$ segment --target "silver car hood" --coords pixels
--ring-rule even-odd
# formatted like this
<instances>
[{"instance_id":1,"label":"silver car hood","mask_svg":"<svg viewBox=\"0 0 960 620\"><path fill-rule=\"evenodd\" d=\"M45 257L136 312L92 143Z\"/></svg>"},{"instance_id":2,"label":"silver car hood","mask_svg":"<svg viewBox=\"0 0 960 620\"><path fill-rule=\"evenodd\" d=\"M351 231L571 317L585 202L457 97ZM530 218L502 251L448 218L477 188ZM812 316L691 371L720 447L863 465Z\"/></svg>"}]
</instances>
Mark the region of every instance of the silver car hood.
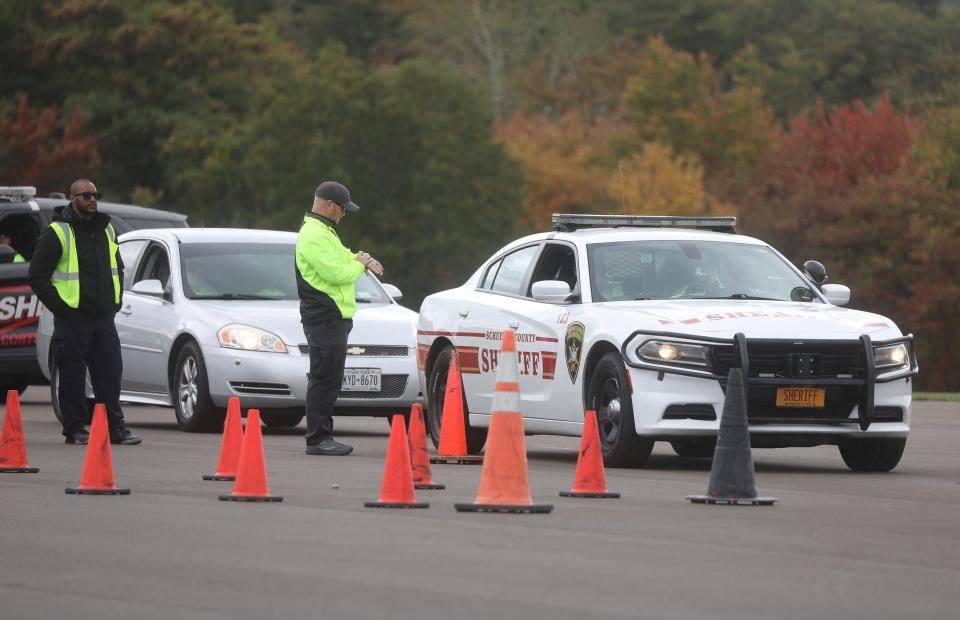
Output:
<instances>
[{"instance_id":1,"label":"silver car hood","mask_svg":"<svg viewBox=\"0 0 960 620\"><path fill-rule=\"evenodd\" d=\"M222 319L222 326L235 323L252 326L269 331L280 337L287 345L295 346L306 342L300 318L299 300L258 301L238 300L233 301L217 300L193 301L198 306L197 310L206 314L210 320L216 314ZM354 318L354 325L349 337L349 342L360 344L391 344L415 347L417 313L397 304L358 304L358 310Z\"/></svg>"},{"instance_id":2,"label":"silver car hood","mask_svg":"<svg viewBox=\"0 0 960 620\"><path fill-rule=\"evenodd\" d=\"M874 339L893 338L902 334L891 320L877 314L825 304L742 300L661 300L634 302L612 302L595 304L594 309L621 315L610 320L626 322L635 329L683 333L727 338L741 331L749 338L785 338L854 339L863 334L870 334Z\"/></svg>"}]
</instances>

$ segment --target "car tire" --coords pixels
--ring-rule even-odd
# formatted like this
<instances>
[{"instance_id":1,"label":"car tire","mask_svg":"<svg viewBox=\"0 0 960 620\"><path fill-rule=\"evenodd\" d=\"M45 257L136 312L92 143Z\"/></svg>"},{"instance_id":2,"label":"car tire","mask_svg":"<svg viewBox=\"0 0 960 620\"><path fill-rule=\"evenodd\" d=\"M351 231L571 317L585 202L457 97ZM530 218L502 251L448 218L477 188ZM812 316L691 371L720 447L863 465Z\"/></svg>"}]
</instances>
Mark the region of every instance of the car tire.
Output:
<instances>
[{"instance_id":1,"label":"car tire","mask_svg":"<svg viewBox=\"0 0 960 620\"><path fill-rule=\"evenodd\" d=\"M428 432L435 447L439 446L440 436L440 425L448 372L453 351L453 347L446 347L438 355L432 367L428 381L428 386L426 419ZM487 428L472 428L469 421L469 411L465 396L462 393L463 401L464 424L468 454L477 455L482 451L487 435Z\"/></svg>"},{"instance_id":2,"label":"car tire","mask_svg":"<svg viewBox=\"0 0 960 620\"><path fill-rule=\"evenodd\" d=\"M261 411L261 420L267 427L274 428L292 428L297 426L304 419L304 414L290 414L271 412Z\"/></svg>"},{"instance_id":3,"label":"car tire","mask_svg":"<svg viewBox=\"0 0 960 620\"><path fill-rule=\"evenodd\" d=\"M840 445L839 449L842 459L851 470L861 472L886 472L895 468L901 459L905 446L906 438L873 438L869 439L851 439Z\"/></svg>"},{"instance_id":4,"label":"car tire","mask_svg":"<svg viewBox=\"0 0 960 620\"><path fill-rule=\"evenodd\" d=\"M10 383L0 385L0 404L5 404L7 399L8 390L16 390L21 396L27 387L27 383L20 383L8 384Z\"/></svg>"},{"instance_id":5,"label":"car tire","mask_svg":"<svg viewBox=\"0 0 960 620\"><path fill-rule=\"evenodd\" d=\"M670 443L674 451L678 456L686 458L712 458L716 447L716 437L696 437L671 441Z\"/></svg>"},{"instance_id":6,"label":"car tire","mask_svg":"<svg viewBox=\"0 0 960 620\"><path fill-rule=\"evenodd\" d=\"M172 382L172 398L178 426L185 432L206 432L215 431L222 427L226 411L215 407L210 397L208 379L204 361L197 344L191 341L186 343L180 350L173 371Z\"/></svg>"},{"instance_id":7,"label":"car tire","mask_svg":"<svg viewBox=\"0 0 960 620\"><path fill-rule=\"evenodd\" d=\"M51 402L54 413L58 421L63 425L63 417L59 403L59 372L57 366L53 365L50 369L50 386ZM86 398L88 414L84 424L88 425L92 423L93 413L95 405L95 399L91 398Z\"/></svg>"},{"instance_id":8,"label":"car tire","mask_svg":"<svg viewBox=\"0 0 960 620\"><path fill-rule=\"evenodd\" d=\"M654 441L638 436L635 429L632 399L624 365L620 353L611 351L603 356L596 365L590 378L586 399L586 408L594 410L597 415L601 446L604 463L607 467L640 467L646 462L653 448Z\"/></svg>"}]
</instances>

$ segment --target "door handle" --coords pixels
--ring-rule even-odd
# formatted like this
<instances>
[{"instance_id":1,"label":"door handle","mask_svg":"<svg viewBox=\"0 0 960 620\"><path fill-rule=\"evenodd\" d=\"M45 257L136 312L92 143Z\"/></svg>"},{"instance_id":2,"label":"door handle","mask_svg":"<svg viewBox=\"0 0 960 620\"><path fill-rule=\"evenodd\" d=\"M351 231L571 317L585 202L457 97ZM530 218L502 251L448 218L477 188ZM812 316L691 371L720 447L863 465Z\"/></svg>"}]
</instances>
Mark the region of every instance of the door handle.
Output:
<instances>
[{"instance_id":1,"label":"door handle","mask_svg":"<svg viewBox=\"0 0 960 620\"><path fill-rule=\"evenodd\" d=\"M464 308L459 311L459 316L465 318L469 315L469 311L470 312L468 308Z\"/></svg>"},{"instance_id":2,"label":"door handle","mask_svg":"<svg viewBox=\"0 0 960 620\"><path fill-rule=\"evenodd\" d=\"M519 321L515 320L512 320L508 321L508 326L512 329L517 329L519 326Z\"/></svg>"},{"instance_id":3,"label":"door handle","mask_svg":"<svg viewBox=\"0 0 960 620\"><path fill-rule=\"evenodd\" d=\"M119 313L126 315L128 315L132 314L132 306L128 305L123 307L119 310Z\"/></svg>"}]
</instances>

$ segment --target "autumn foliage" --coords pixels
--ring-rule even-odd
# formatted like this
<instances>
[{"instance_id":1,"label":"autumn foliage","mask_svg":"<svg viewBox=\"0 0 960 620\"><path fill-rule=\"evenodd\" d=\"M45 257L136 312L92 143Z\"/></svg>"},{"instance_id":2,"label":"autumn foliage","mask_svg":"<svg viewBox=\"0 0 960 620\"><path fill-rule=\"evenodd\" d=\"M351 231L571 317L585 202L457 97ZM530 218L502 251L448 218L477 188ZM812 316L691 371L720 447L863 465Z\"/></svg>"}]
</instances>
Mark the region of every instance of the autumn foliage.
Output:
<instances>
[{"instance_id":1,"label":"autumn foliage","mask_svg":"<svg viewBox=\"0 0 960 620\"><path fill-rule=\"evenodd\" d=\"M0 185L22 185L35 186L41 195L56 191L63 192L73 180L81 176L93 176L101 164L100 156L93 138L84 135L82 119L77 111L62 121L58 116L58 108L54 105L47 106L37 113L30 109L26 96L21 96L15 115L11 118L0 115Z\"/></svg>"},{"instance_id":2,"label":"autumn foliage","mask_svg":"<svg viewBox=\"0 0 960 620\"><path fill-rule=\"evenodd\" d=\"M757 169L754 184L740 199L743 229L772 243L797 264L812 257L826 263L832 282L848 284L853 290L850 306L891 316L904 331L917 333L919 355L926 368L917 383L939 389L960 388L960 375L953 370L957 361L950 335L960 318L958 291L952 275L960 269L960 226L956 222L958 197L946 184L946 178L917 155L931 150L915 148L915 135L922 127L894 109L886 93L871 107L859 101L828 112L819 102L812 113L791 118L787 129Z\"/></svg>"}]
</instances>

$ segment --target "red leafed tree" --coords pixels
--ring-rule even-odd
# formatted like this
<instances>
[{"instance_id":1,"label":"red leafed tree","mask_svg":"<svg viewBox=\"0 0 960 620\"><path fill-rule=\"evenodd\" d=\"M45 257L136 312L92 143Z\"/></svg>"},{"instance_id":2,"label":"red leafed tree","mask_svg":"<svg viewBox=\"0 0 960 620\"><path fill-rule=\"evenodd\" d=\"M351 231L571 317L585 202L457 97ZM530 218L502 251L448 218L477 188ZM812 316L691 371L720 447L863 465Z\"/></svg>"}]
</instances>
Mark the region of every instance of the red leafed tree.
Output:
<instances>
[{"instance_id":1,"label":"red leafed tree","mask_svg":"<svg viewBox=\"0 0 960 620\"><path fill-rule=\"evenodd\" d=\"M818 191L846 193L855 188L862 179L890 174L897 170L911 145L911 127L908 119L894 110L888 93L884 93L877 101L873 111L858 99L849 107L841 107L827 115L820 100L811 116L799 115L790 120L789 130L782 138L769 160L767 173L788 188L814 182Z\"/></svg>"},{"instance_id":2,"label":"red leafed tree","mask_svg":"<svg viewBox=\"0 0 960 620\"><path fill-rule=\"evenodd\" d=\"M29 108L27 95L20 95L16 113L12 118L0 115L0 185L30 185L36 187L40 196L55 191L65 191L73 180L82 177L91 177L100 167L101 159L94 139L84 135L82 119L77 111L60 123L57 106L51 105L36 113Z\"/></svg>"},{"instance_id":3,"label":"red leafed tree","mask_svg":"<svg viewBox=\"0 0 960 620\"><path fill-rule=\"evenodd\" d=\"M860 101L827 113L819 101L813 114L795 116L758 168L756 180L740 200L743 226L750 232L779 243L784 251L792 257L799 252L820 249L828 239L824 235L824 228L851 214L851 199L865 180L895 174L909 156L913 131L910 120L893 109L889 96L885 92L872 110Z\"/></svg>"},{"instance_id":4,"label":"red leafed tree","mask_svg":"<svg viewBox=\"0 0 960 620\"><path fill-rule=\"evenodd\" d=\"M853 290L850 306L890 316L904 332L915 332L922 369L916 383L918 389L960 390L960 354L955 349L952 336L960 319L960 291L954 281L960 266L960 225L954 221L960 195L911 148L922 127L894 110L885 94L872 109L859 102L827 113L820 104L811 115L794 118L759 170L751 191L741 199L741 227L746 232L769 241L797 265L812 257L826 263L831 282L846 284Z\"/></svg>"}]
</instances>

